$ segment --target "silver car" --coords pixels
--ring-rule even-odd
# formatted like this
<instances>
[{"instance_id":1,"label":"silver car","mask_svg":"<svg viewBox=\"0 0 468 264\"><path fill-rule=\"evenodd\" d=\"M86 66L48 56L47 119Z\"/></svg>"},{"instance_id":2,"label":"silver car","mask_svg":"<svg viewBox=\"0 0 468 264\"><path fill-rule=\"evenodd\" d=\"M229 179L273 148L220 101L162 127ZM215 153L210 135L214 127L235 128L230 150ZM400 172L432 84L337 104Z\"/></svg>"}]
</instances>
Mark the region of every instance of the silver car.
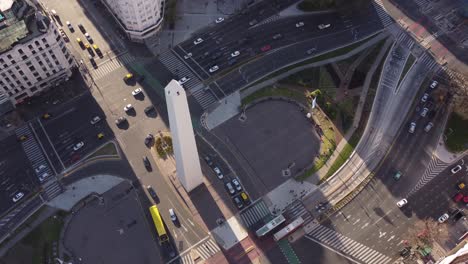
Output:
<instances>
[{"instance_id":1,"label":"silver car","mask_svg":"<svg viewBox=\"0 0 468 264\"><path fill-rule=\"evenodd\" d=\"M415 122L411 122L410 125L409 129L409 133L411 133L411 134L415 132L416 124Z\"/></svg>"}]
</instances>

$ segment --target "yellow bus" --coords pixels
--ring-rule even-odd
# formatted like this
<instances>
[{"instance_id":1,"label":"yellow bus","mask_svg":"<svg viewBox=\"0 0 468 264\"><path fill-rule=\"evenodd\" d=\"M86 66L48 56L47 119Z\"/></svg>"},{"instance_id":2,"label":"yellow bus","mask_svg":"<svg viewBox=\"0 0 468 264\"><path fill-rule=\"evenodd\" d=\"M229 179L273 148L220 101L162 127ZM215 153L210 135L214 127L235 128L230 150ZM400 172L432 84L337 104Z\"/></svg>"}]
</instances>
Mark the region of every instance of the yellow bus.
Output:
<instances>
[{"instance_id":1,"label":"yellow bus","mask_svg":"<svg viewBox=\"0 0 468 264\"><path fill-rule=\"evenodd\" d=\"M159 239L160 243L161 244L168 241L168 236L165 229L163 221L161 217L158 209L156 205L154 205L149 208L155 227L158 234Z\"/></svg>"}]
</instances>

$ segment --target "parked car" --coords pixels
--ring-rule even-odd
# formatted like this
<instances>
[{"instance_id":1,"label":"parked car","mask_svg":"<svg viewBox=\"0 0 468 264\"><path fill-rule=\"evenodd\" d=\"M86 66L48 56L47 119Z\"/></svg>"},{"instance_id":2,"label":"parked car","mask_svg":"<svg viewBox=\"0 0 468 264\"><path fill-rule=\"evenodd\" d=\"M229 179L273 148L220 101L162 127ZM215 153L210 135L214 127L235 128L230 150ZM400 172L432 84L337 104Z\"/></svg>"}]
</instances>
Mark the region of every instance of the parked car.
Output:
<instances>
[{"instance_id":1,"label":"parked car","mask_svg":"<svg viewBox=\"0 0 468 264\"><path fill-rule=\"evenodd\" d=\"M82 24L78 24L78 27L83 34L87 33L86 32L86 30Z\"/></svg>"},{"instance_id":2,"label":"parked car","mask_svg":"<svg viewBox=\"0 0 468 264\"><path fill-rule=\"evenodd\" d=\"M458 172L462 169L462 166L460 165L458 165L454 167L451 169L452 174L454 174Z\"/></svg>"},{"instance_id":3,"label":"parked car","mask_svg":"<svg viewBox=\"0 0 468 264\"><path fill-rule=\"evenodd\" d=\"M428 100L429 96L429 94L428 93L424 93L421 99L422 102L426 102Z\"/></svg>"},{"instance_id":4,"label":"parked car","mask_svg":"<svg viewBox=\"0 0 468 264\"><path fill-rule=\"evenodd\" d=\"M399 171L396 171L394 175L393 176L394 180L398 181L401 177L402 175L403 174Z\"/></svg>"},{"instance_id":5,"label":"parked car","mask_svg":"<svg viewBox=\"0 0 468 264\"><path fill-rule=\"evenodd\" d=\"M251 202L249 197L245 192L241 192L240 196L242 199L245 205L249 205Z\"/></svg>"},{"instance_id":6,"label":"parked car","mask_svg":"<svg viewBox=\"0 0 468 264\"><path fill-rule=\"evenodd\" d=\"M403 199L397 202L397 206L400 208L404 206L408 203L407 199Z\"/></svg>"},{"instance_id":7,"label":"parked car","mask_svg":"<svg viewBox=\"0 0 468 264\"><path fill-rule=\"evenodd\" d=\"M225 187L228 192L232 195L234 195L236 192L231 183L232 182L227 182L226 184L225 182Z\"/></svg>"},{"instance_id":8,"label":"parked car","mask_svg":"<svg viewBox=\"0 0 468 264\"><path fill-rule=\"evenodd\" d=\"M305 25L304 22L300 21L301 22L298 22L295 24L296 28L299 28L304 26Z\"/></svg>"},{"instance_id":9,"label":"parked car","mask_svg":"<svg viewBox=\"0 0 468 264\"><path fill-rule=\"evenodd\" d=\"M192 53L186 53L188 54L184 55L184 59L190 59L188 58L192 57Z\"/></svg>"},{"instance_id":10,"label":"parked car","mask_svg":"<svg viewBox=\"0 0 468 264\"><path fill-rule=\"evenodd\" d=\"M153 200L157 200L158 198L156 191L155 191L151 185L148 185L147 188L147 190L150 195L153 199Z\"/></svg>"},{"instance_id":11,"label":"parked car","mask_svg":"<svg viewBox=\"0 0 468 264\"><path fill-rule=\"evenodd\" d=\"M117 126L118 126L122 124L125 122L127 122L127 119L124 117L119 117L115 122Z\"/></svg>"},{"instance_id":12,"label":"parked car","mask_svg":"<svg viewBox=\"0 0 468 264\"><path fill-rule=\"evenodd\" d=\"M136 89L132 91L132 95L135 96L141 94L143 92L141 88L136 88Z\"/></svg>"},{"instance_id":13,"label":"parked car","mask_svg":"<svg viewBox=\"0 0 468 264\"><path fill-rule=\"evenodd\" d=\"M224 18L222 17L220 17L216 19L215 22L217 24L218 24L224 21Z\"/></svg>"},{"instance_id":14,"label":"parked car","mask_svg":"<svg viewBox=\"0 0 468 264\"><path fill-rule=\"evenodd\" d=\"M152 105L145 107L144 111L147 115L148 114L155 110L154 106Z\"/></svg>"},{"instance_id":15,"label":"parked car","mask_svg":"<svg viewBox=\"0 0 468 264\"><path fill-rule=\"evenodd\" d=\"M262 47L261 46L261 51L264 52L271 50L271 45L266 45Z\"/></svg>"},{"instance_id":16,"label":"parked car","mask_svg":"<svg viewBox=\"0 0 468 264\"><path fill-rule=\"evenodd\" d=\"M466 186L464 182L460 182L457 184L457 188L460 190L464 189L465 187Z\"/></svg>"},{"instance_id":17,"label":"parked car","mask_svg":"<svg viewBox=\"0 0 468 264\"><path fill-rule=\"evenodd\" d=\"M233 51L235 52L231 53L231 57L236 57L240 55L240 52L238 51Z\"/></svg>"},{"instance_id":18,"label":"parked car","mask_svg":"<svg viewBox=\"0 0 468 264\"><path fill-rule=\"evenodd\" d=\"M424 130L425 132L429 132L432 128L434 124L431 122L427 122L429 123L425 126Z\"/></svg>"},{"instance_id":19,"label":"parked car","mask_svg":"<svg viewBox=\"0 0 468 264\"><path fill-rule=\"evenodd\" d=\"M316 48L312 48L308 50L305 52L309 55L310 55L316 51Z\"/></svg>"},{"instance_id":20,"label":"parked car","mask_svg":"<svg viewBox=\"0 0 468 264\"><path fill-rule=\"evenodd\" d=\"M81 48L81 49L85 49L85 45L84 44L80 38L76 38L77 43L78 43Z\"/></svg>"},{"instance_id":21,"label":"parked car","mask_svg":"<svg viewBox=\"0 0 468 264\"><path fill-rule=\"evenodd\" d=\"M217 65L215 65L213 66L209 69L210 74L211 73L212 73L216 72L219 68Z\"/></svg>"},{"instance_id":22,"label":"parked car","mask_svg":"<svg viewBox=\"0 0 468 264\"><path fill-rule=\"evenodd\" d=\"M430 85L430 88L434 89L435 88L438 86L438 82L434 80L433 80Z\"/></svg>"},{"instance_id":23,"label":"parked car","mask_svg":"<svg viewBox=\"0 0 468 264\"><path fill-rule=\"evenodd\" d=\"M74 151L76 151L80 149L84 146L84 142L82 141L80 142L79 142L76 144L75 145L73 148Z\"/></svg>"},{"instance_id":24,"label":"parked car","mask_svg":"<svg viewBox=\"0 0 468 264\"><path fill-rule=\"evenodd\" d=\"M274 39L272 40L277 40L282 38L283 37L282 34L278 34L280 33L276 34L272 37Z\"/></svg>"},{"instance_id":25,"label":"parked car","mask_svg":"<svg viewBox=\"0 0 468 264\"><path fill-rule=\"evenodd\" d=\"M169 210L169 214L172 221L172 222L176 223L177 221L178 220L175 212L174 209L170 208Z\"/></svg>"},{"instance_id":26,"label":"parked car","mask_svg":"<svg viewBox=\"0 0 468 264\"><path fill-rule=\"evenodd\" d=\"M147 156L144 156L143 159L144 166L147 168L150 168L151 166L150 162Z\"/></svg>"},{"instance_id":27,"label":"parked car","mask_svg":"<svg viewBox=\"0 0 468 264\"><path fill-rule=\"evenodd\" d=\"M457 203L458 202L459 202L463 199L463 195L462 193L458 193L453 197L453 201Z\"/></svg>"},{"instance_id":28,"label":"parked car","mask_svg":"<svg viewBox=\"0 0 468 264\"><path fill-rule=\"evenodd\" d=\"M223 179L224 176L223 175L221 171L218 167L214 167L213 170L216 174L219 179Z\"/></svg>"},{"instance_id":29,"label":"parked car","mask_svg":"<svg viewBox=\"0 0 468 264\"><path fill-rule=\"evenodd\" d=\"M424 107L420 115L422 116L420 117L425 117L429 111L430 110L426 107Z\"/></svg>"},{"instance_id":30,"label":"parked car","mask_svg":"<svg viewBox=\"0 0 468 264\"><path fill-rule=\"evenodd\" d=\"M411 122L410 125L409 129L409 133L411 133L411 134L415 132L416 124L415 122Z\"/></svg>"},{"instance_id":31,"label":"parked car","mask_svg":"<svg viewBox=\"0 0 468 264\"><path fill-rule=\"evenodd\" d=\"M150 146L154 141L154 136L152 134L148 134L145 138L144 142L146 146Z\"/></svg>"},{"instance_id":32,"label":"parked car","mask_svg":"<svg viewBox=\"0 0 468 264\"><path fill-rule=\"evenodd\" d=\"M96 116L92 118L90 122L92 125L93 125L101 121L101 118L98 116Z\"/></svg>"},{"instance_id":33,"label":"parked car","mask_svg":"<svg viewBox=\"0 0 468 264\"><path fill-rule=\"evenodd\" d=\"M240 197L239 196L235 196L233 199L233 200L236 205L238 209L241 209L244 205Z\"/></svg>"},{"instance_id":34,"label":"parked car","mask_svg":"<svg viewBox=\"0 0 468 264\"><path fill-rule=\"evenodd\" d=\"M443 215L438 218L438 222L440 223L444 223L445 221L449 219L449 215L446 213L443 214Z\"/></svg>"},{"instance_id":35,"label":"parked car","mask_svg":"<svg viewBox=\"0 0 468 264\"><path fill-rule=\"evenodd\" d=\"M86 39L87 39L89 43L93 44L93 42L94 42L92 38L89 34L90 33L86 33L84 34Z\"/></svg>"},{"instance_id":36,"label":"parked car","mask_svg":"<svg viewBox=\"0 0 468 264\"><path fill-rule=\"evenodd\" d=\"M198 38L193 42L196 46L197 45L203 42L203 39L202 38Z\"/></svg>"},{"instance_id":37,"label":"parked car","mask_svg":"<svg viewBox=\"0 0 468 264\"><path fill-rule=\"evenodd\" d=\"M19 192L14 195L12 200L14 201L12 202L16 202L18 201L22 198L24 197L24 193L23 192Z\"/></svg>"},{"instance_id":38,"label":"parked car","mask_svg":"<svg viewBox=\"0 0 468 264\"><path fill-rule=\"evenodd\" d=\"M237 191L241 191L242 189L242 187L239 182L237 178L233 178L235 179L231 179L233 180L231 181L233 185L236 190Z\"/></svg>"},{"instance_id":39,"label":"parked car","mask_svg":"<svg viewBox=\"0 0 468 264\"><path fill-rule=\"evenodd\" d=\"M253 21L252 19L249 23L250 26L253 26L257 24L258 22L255 18Z\"/></svg>"},{"instance_id":40,"label":"parked car","mask_svg":"<svg viewBox=\"0 0 468 264\"><path fill-rule=\"evenodd\" d=\"M66 24L68 28L70 31L71 32L73 33L75 31L72 25L69 21L66 21Z\"/></svg>"},{"instance_id":41,"label":"parked car","mask_svg":"<svg viewBox=\"0 0 468 264\"><path fill-rule=\"evenodd\" d=\"M204 156L204 159L207 164L211 167L213 164L213 162L209 156Z\"/></svg>"},{"instance_id":42,"label":"parked car","mask_svg":"<svg viewBox=\"0 0 468 264\"><path fill-rule=\"evenodd\" d=\"M127 104L124 108L125 113L126 112L130 111L134 109L132 105L131 104Z\"/></svg>"},{"instance_id":43,"label":"parked car","mask_svg":"<svg viewBox=\"0 0 468 264\"><path fill-rule=\"evenodd\" d=\"M93 57L94 56L89 55L89 58L90 62L94 69L97 69L98 67L97 63L96 62Z\"/></svg>"}]
</instances>

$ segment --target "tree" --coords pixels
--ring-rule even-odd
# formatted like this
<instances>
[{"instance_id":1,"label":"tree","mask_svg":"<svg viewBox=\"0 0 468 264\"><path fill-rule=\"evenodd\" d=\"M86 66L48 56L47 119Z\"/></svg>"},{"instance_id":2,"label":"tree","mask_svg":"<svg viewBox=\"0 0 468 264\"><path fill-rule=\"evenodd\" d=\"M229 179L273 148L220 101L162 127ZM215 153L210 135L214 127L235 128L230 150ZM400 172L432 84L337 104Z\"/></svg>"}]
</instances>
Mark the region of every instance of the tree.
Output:
<instances>
[{"instance_id":1,"label":"tree","mask_svg":"<svg viewBox=\"0 0 468 264\"><path fill-rule=\"evenodd\" d=\"M468 119L468 81L465 77L458 73L454 73L450 81L450 92L453 96L454 111L465 119Z\"/></svg>"}]
</instances>

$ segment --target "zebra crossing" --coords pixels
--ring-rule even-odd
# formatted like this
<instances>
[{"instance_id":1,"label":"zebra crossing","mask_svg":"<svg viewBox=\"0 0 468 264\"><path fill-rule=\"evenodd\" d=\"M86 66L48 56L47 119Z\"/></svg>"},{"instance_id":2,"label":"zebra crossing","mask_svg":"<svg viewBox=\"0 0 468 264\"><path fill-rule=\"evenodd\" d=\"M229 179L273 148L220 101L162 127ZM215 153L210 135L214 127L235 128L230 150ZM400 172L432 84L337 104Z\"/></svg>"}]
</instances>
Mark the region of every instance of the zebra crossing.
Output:
<instances>
[{"instance_id":1,"label":"zebra crossing","mask_svg":"<svg viewBox=\"0 0 468 264\"><path fill-rule=\"evenodd\" d=\"M397 43L401 46L408 49L411 49L415 43L413 39L407 34L405 32L401 32L399 36L397 38Z\"/></svg>"},{"instance_id":2,"label":"zebra crossing","mask_svg":"<svg viewBox=\"0 0 468 264\"><path fill-rule=\"evenodd\" d=\"M51 181L47 182L44 187L45 197L46 200L49 201L56 197L64 191L64 189L57 180L53 180L55 181Z\"/></svg>"},{"instance_id":3,"label":"zebra crossing","mask_svg":"<svg viewBox=\"0 0 468 264\"><path fill-rule=\"evenodd\" d=\"M90 71L90 73L95 80L101 79L117 69L132 62L136 60L136 58L130 54L129 53L125 53L123 54L118 56L113 59L108 60L98 65L98 68Z\"/></svg>"},{"instance_id":4,"label":"zebra crossing","mask_svg":"<svg viewBox=\"0 0 468 264\"><path fill-rule=\"evenodd\" d=\"M34 170L35 171L40 182L44 182L45 181L54 174L45 157L41 149L39 148L38 143L35 138L30 127L27 125L17 128L15 132L18 138L26 135L26 139L21 142L22 146L25 153L31 163Z\"/></svg>"},{"instance_id":5,"label":"zebra crossing","mask_svg":"<svg viewBox=\"0 0 468 264\"><path fill-rule=\"evenodd\" d=\"M203 88L202 86L198 86L191 91L191 95L195 98L202 108L205 110L214 103L218 101L217 100L210 90L208 89Z\"/></svg>"},{"instance_id":6,"label":"zebra crossing","mask_svg":"<svg viewBox=\"0 0 468 264\"><path fill-rule=\"evenodd\" d=\"M300 217L304 220L303 226L304 225L305 226L306 225L313 220L313 218L311 214L305 207L303 203L299 201L296 201L289 205L284 212L285 217L289 218L290 219L296 219Z\"/></svg>"},{"instance_id":7,"label":"zebra crossing","mask_svg":"<svg viewBox=\"0 0 468 264\"><path fill-rule=\"evenodd\" d=\"M413 0L413 1L419 8L423 8L428 6L430 4L428 0Z\"/></svg>"},{"instance_id":8,"label":"zebra crossing","mask_svg":"<svg viewBox=\"0 0 468 264\"><path fill-rule=\"evenodd\" d=\"M308 238L308 239L318 243L324 244L353 258L363 263L370 264L385 264L390 262L391 258L373 249L355 241L331 229L319 224L314 224L304 237Z\"/></svg>"},{"instance_id":9,"label":"zebra crossing","mask_svg":"<svg viewBox=\"0 0 468 264\"><path fill-rule=\"evenodd\" d=\"M256 202L247 208L240 212L240 216L246 227L249 228L251 227L266 217L270 215L270 211L269 211L267 206L264 201L260 199Z\"/></svg>"},{"instance_id":10,"label":"zebra crossing","mask_svg":"<svg viewBox=\"0 0 468 264\"><path fill-rule=\"evenodd\" d=\"M170 71L178 78L187 77L191 79L183 84L184 88L189 91L194 87L201 85L199 78L193 74L191 70L172 53L172 50L167 50L159 56L159 61Z\"/></svg>"},{"instance_id":11,"label":"zebra crossing","mask_svg":"<svg viewBox=\"0 0 468 264\"><path fill-rule=\"evenodd\" d=\"M408 194L408 195L404 197L408 197L414 194L418 191L435 177L446 168L448 164L445 163L437 158L437 157L433 156L422 176L420 180L418 182Z\"/></svg>"},{"instance_id":12,"label":"zebra crossing","mask_svg":"<svg viewBox=\"0 0 468 264\"><path fill-rule=\"evenodd\" d=\"M388 14L383 5L382 0L374 0L372 3L382 23L384 27L384 28L394 23L394 22L393 18L389 15Z\"/></svg>"},{"instance_id":13,"label":"zebra crossing","mask_svg":"<svg viewBox=\"0 0 468 264\"><path fill-rule=\"evenodd\" d=\"M427 53L424 53L420 58L421 63L422 63L428 68L428 72L429 71L435 70L439 66L435 60Z\"/></svg>"},{"instance_id":14,"label":"zebra crossing","mask_svg":"<svg viewBox=\"0 0 468 264\"><path fill-rule=\"evenodd\" d=\"M282 17L278 14L274 14L274 15L265 19L250 28L253 28L263 25L273 22L280 19Z\"/></svg>"},{"instance_id":15,"label":"zebra crossing","mask_svg":"<svg viewBox=\"0 0 468 264\"><path fill-rule=\"evenodd\" d=\"M167 263L172 263L179 259L179 263L186 264L193 264L197 263L202 260L206 260L218 253L220 249L216 242L210 237L207 237L196 245L196 247L192 248L186 252L178 256L179 257Z\"/></svg>"}]
</instances>

